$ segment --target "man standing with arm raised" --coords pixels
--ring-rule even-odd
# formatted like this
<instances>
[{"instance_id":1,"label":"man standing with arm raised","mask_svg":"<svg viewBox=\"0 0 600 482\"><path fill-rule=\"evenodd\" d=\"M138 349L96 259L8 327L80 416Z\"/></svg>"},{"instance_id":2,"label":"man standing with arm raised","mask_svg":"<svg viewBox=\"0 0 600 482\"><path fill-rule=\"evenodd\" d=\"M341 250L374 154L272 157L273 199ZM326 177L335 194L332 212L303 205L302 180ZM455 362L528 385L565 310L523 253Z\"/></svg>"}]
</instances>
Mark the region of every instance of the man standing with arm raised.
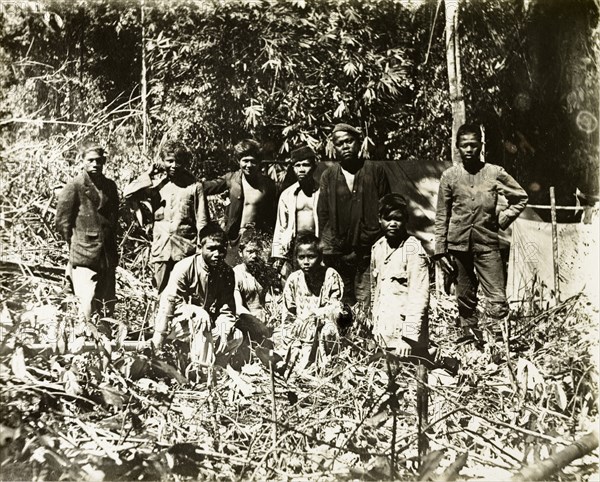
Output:
<instances>
[{"instance_id":1,"label":"man standing with arm raised","mask_svg":"<svg viewBox=\"0 0 600 482\"><path fill-rule=\"evenodd\" d=\"M240 166L240 170L228 173L214 180L204 181L204 191L207 196L229 191L229 199L224 224L225 232L232 248L228 254L228 262L235 265L240 261L237 249L240 238L246 230L252 229L263 233L272 233L275 221L276 197L276 191L274 181L260 172L261 153L260 146L257 141L250 139L245 139L234 146L234 153Z\"/></svg>"},{"instance_id":2,"label":"man standing with arm raised","mask_svg":"<svg viewBox=\"0 0 600 482\"><path fill-rule=\"evenodd\" d=\"M184 169L189 160L190 155L183 145L170 141L161 149L162 164L154 165L125 188L125 198L135 203L149 198L153 217L153 237L150 262L153 269L155 285L160 294L167 285L171 271L175 263L188 256L195 254L200 230L206 225L209 219L209 212L201 181L197 182L191 174ZM163 174L153 181L153 175L158 173Z\"/></svg>"}]
</instances>

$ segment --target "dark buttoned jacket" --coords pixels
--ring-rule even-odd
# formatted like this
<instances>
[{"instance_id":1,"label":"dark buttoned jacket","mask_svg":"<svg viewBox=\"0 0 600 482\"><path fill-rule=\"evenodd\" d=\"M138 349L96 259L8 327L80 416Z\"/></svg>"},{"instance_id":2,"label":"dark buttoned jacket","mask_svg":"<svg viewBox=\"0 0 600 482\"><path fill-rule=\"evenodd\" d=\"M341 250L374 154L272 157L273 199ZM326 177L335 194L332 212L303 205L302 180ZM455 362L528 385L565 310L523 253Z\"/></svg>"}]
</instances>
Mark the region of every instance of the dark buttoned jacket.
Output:
<instances>
[{"instance_id":1,"label":"dark buttoned jacket","mask_svg":"<svg viewBox=\"0 0 600 482\"><path fill-rule=\"evenodd\" d=\"M93 269L99 269L105 267L116 267L118 263L117 238L119 198L116 183L102 175L95 184L87 172L83 171L64 187L58 196L56 219L56 229L68 242L70 249L70 262L73 267L87 267Z\"/></svg>"},{"instance_id":2,"label":"dark buttoned jacket","mask_svg":"<svg viewBox=\"0 0 600 482\"><path fill-rule=\"evenodd\" d=\"M498 229L505 229L516 219L526 206L528 196L522 187L502 167L491 164L482 164L480 169L472 172L467 170L462 164L448 168L442 175L439 188L435 226L435 254L443 254L450 250L481 252L499 250ZM498 203L498 195L503 195L508 202L508 206L501 210Z\"/></svg>"},{"instance_id":3,"label":"dark buttoned jacket","mask_svg":"<svg viewBox=\"0 0 600 482\"><path fill-rule=\"evenodd\" d=\"M242 170L228 173L214 180L204 182L204 189L205 195L210 195L219 194L228 190L229 194L229 204L227 208L224 223L224 229L229 240L234 240L238 238L244 204L244 195L242 183ZM264 196L261 202L258 219L255 228L261 231L268 232L273 232L274 228L277 203L276 200L276 189L274 181L270 178L262 174L259 174L259 182L264 191Z\"/></svg>"},{"instance_id":4,"label":"dark buttoned jacket","mask_svg":"<svg viewBox=\"0 0 600 482\"><path fill-rule=\"evenodd\" d=\"M378 217L378 203L380 198L390 192L390 185L384 169L380 163L371 161L365 161L362 167L356 172L354 180L353 191L350 192L340 165L336 164L328 168L323 173L320 180L320 191L317 209L319 230L324 249L324 254L331 255L349 254L351 252L363 253L369 255L372 246L382 235Z\"/></svg>"}]
</instances>

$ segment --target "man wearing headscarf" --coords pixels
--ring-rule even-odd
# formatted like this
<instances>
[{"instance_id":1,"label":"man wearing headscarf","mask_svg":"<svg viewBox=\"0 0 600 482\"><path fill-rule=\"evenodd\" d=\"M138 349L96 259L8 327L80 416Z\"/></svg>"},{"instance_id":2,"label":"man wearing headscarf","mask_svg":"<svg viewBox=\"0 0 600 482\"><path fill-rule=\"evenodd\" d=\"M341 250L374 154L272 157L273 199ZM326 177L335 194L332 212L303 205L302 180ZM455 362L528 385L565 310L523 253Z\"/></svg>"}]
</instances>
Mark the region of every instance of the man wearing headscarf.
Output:
<instances>
[{"instance_id":1,"label":"man wearing headscarf","mask_svg":"<svg viewBox=\"0 0 600 482\"><path fill-rule=\"evenodd\" d=\"M358 301L366 305L370 302L370 257L371 247L382 235L378 219L378 202L381 197L390 192L390 186L383 167L378 163L362 159L359 155L361 144L361 132L347 124L336 124L331 137L336 159L339 163L328 168L321 176L318 206L318 216L320 236L323 243L325 263L340 273L345 285L345 301L353 303Z\"/></svg>"}]
</instances>

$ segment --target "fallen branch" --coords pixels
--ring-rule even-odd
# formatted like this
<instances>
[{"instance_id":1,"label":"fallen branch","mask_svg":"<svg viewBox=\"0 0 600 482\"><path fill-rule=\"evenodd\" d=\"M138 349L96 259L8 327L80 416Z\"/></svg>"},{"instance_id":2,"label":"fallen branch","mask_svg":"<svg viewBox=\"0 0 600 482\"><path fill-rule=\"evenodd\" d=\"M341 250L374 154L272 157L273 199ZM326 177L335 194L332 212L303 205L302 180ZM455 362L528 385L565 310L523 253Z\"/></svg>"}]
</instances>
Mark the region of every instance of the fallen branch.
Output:
<instances>
[{"instance_id":1,"label":"fallen branch","mask_svg":"<svg viewBox=\"0 0 600 482\"><path fill-rule=\"evenodd\" d=\"M595 430L580 438L568 447L554 455L542 461L524 468L511 479L514 481L525 481L546 480L552 475L568 465L575 460L582 457L596 449L599 445L598 438L598 432Z\"/></svg>"}]
</instances>

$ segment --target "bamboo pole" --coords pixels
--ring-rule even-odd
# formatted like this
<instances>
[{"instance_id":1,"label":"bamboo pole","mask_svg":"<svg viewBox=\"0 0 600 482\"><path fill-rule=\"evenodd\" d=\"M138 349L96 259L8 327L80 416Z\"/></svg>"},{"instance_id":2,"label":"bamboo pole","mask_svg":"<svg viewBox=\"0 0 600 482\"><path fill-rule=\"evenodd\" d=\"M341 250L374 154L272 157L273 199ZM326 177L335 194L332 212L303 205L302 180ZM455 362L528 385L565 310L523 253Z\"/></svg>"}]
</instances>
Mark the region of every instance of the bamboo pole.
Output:
<instances>
[{"instance_id":1,"label":"bamboo pole","mask_svg":"<svg viewBox=\"0 0 600 482\"><path fill-rule=\"evenodd\" d=\"M460 164L460 155L456 147L454 141L458 128L464 123L466 118L465 105L462 93L462 88L461 81L462 77L460 69L461 64L458 31L458 18L459 0L445 0L445 23L446 45L446 54L449 88L449 95L451 103L452 113L452 133L451 144L452 160L453 164Z\"/></svg>"},{"instance_id":2,"label":"bamboo pole","mask_svg":"<svg viewBox=\"0 0 600 482\"><path fill-rule=\"evenodd\" d=\"M512 478L512 481L525 481L548 480L549 477L568 465L575 460L595 450L598 446L598 432L595 430L580 438L568 447L552 456L540 462L528 466L523 469Z\"/></svg>"},{"instance_id":3,"label":"bamboo pole","mask_svg":"<svg viewBox=\"0 0 600 482\"><path fill-rule=\"evenodd\" d=\"M141 73L141 90L142 112L142 133L143 141L142 152L145 157L147 155L148 139L148 123L147 100L147 77L146 54L146 38L145 15L145 0L141 0L141 17L142 39L141 45L142 49L141 62L142 60Z\"/></svg>"},{"instance_id":4,"label":"bamboo pole","mask_svg":"<svg viewBox=\"0 0 600 482\"><path fill-rule=\"evenodd\" d=\"M559 270L558 264L559 264L558 236L557 229L556 211L555 192L554 186L550 186L550 191L551 213L552 235L553 259L554 283L554 287L557 303L560 303L560 293Z\"/></svg>"}]
</instances>

